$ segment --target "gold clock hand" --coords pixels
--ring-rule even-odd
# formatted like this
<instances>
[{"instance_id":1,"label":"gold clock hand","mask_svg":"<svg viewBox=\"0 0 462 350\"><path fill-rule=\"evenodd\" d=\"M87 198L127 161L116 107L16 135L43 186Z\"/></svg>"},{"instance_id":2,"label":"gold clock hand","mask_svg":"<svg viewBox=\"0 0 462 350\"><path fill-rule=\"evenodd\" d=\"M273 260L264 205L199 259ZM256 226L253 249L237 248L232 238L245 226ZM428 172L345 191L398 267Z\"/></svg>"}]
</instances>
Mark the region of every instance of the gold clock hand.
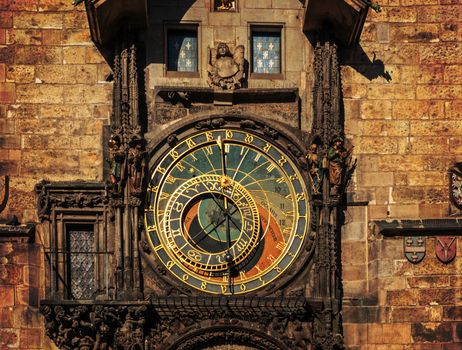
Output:
<instances>
[{"instance_id":1,"label":"gold clock hand","mask_svg":"<svg viewBox=\"0 0 462 350\"><path fill-rule=\"evenodd\" d=\"M228 208L228 202L227 197L223 194L223 199L224 213L226 221L226 237L228 250L225 256L225 261L229 264L228 269L229 278L228 279L228 287L231 293L234 294L232 288L232 262L235 260L231 252L231 246L230 221L230 216ZM226 185L229 181L227 176L226 167L226 153L220 135L217 140L217 144L220 149L222 168L222 178L220 182L224 191L224 185Z\"/></svg>"}]
</instances>

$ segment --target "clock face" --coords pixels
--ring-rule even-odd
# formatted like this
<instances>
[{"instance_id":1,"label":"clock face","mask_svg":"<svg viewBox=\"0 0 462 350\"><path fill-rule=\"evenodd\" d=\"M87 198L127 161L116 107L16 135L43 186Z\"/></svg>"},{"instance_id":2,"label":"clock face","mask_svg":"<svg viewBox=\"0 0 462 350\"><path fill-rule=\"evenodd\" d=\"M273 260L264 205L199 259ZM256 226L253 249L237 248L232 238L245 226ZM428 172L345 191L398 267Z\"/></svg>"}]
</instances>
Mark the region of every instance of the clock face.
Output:
<instances>
[{"instance_id":1,"label":"clock face","mask_svg":"<svg viewBox=\"0 0 462 350\"><path fill-rule=\"evenodd\" d=\"M263 288L283 274L296 258L305 239L309 218L309 206L306 186L300 173L290 156L275 144L254 133L236 129L217 129L198 133L181 140L160 158L152 170L148 190L145 218L146 231L152 248L161 262L172 275L187 285L201 291L216 294L241 294Z\"/></svg>"},{"instance_id":2,"label":"clock face","mask_svg":"<svg viewBox=\"0 0 462 350\"><path fill-rule=\"evenodd\" d=\"M462 173L458 170L460 169L451 169L449 172L449 186L450 186L449 190L451 202L459 209L461 210L462 208Z\"/></svg>"}]
</instances>

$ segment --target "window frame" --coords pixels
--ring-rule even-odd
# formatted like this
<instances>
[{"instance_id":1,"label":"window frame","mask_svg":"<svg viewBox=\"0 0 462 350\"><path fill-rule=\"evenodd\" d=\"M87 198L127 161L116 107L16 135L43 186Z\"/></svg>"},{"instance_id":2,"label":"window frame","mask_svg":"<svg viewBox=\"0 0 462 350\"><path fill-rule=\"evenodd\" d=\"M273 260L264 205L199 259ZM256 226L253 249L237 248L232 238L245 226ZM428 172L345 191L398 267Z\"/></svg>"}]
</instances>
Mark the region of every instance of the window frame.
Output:
<instances>
[{"instance_id":1,"label":"window frame","mask_svg":"<svg viewBox=\"0 0 462 350\"><path fill-rule=\"evenodd\" d=\"M200 24L196 22L192 23L164 23L164 76L167 77L197 78L200 78L201 66L201 43L200 28ZM177 71L169 70L168 63L169 56L168 55L168 38L169 32L176 31L182 31L180 30L189 31L195 31L197 36L197 71L191 72L181 71Z\"/></svg>"},{"instance_id":2,"label":"window frame","mask_svg":"<svg viewBox=\"0 0 462 350\"><path fill-rule=\"evenodd\" d=\"M253 23L249 25L249 38L248 42L249 52L250 79L285 80L285 53L284 24L280 23L262 24L257 23ZM254 59L253 52L253 39L254 33L280 33L280 73L255 73L253 63Z\"/></svg>"}]
</instances>

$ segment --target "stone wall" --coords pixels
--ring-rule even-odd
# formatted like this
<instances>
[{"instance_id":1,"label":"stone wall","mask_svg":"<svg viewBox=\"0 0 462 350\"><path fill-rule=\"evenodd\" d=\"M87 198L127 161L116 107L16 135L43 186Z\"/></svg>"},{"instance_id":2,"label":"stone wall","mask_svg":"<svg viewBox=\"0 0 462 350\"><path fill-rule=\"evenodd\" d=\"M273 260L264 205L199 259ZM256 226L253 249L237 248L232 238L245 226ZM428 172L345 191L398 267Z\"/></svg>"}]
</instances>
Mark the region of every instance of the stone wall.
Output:
<instances>
[{"instance_id":1,"label":"stone wall","mask_svg":"<svg viewBox=\"0 0 462 350\"><path fill-rule=\"evenodd\" d=\"M35 199L32 191L35 183L43 178L53 181L102 180L102 125L107 123L110 112L112 85L105 80L111 71L90 40L86 14L82 5L75 7L68 0L31 0L9 1L0 1L0 175L11 175L11 195L6 214L15 214L23 222L35 220Z\"/></svg>"},{"instance_id":2,"label":"stone wall","mask_svg":"<svg viewBox=\"0 0 462 350\"><path fill-rule=\"evenodd\" d=\"M347 210L342 249L344 289L344 326L347 345L351 350L444 350L460 349L462 345L462 288L461 271L462 241L458 242L458 257L447 266L435 259L434 239L427 240L427 257L415 266L405 259L402 238L383 238L368 225L371 220L394 218L424 218L443 217L450 214L447 189L447 168L461 158L462 68L462 5L453 0L381 0L382 13L370 12L359 47L341 49L342 79L347 133L359 162L350 190L352 200L369 202L367 206L352 207ZM3 216L16 214L22 222L36 221L34 186L42 177L52 181L102 180L102 127L109 119L112 85L108 80L109 68L90 41L83 5L74 8L70 0L0 0L0 175L11 175L11 198ZM204 74L206 47L220 40L239 42L248 35L247 21L269 22L285 20L287 25L286 52L299 52L286 58L294 60L293 65L286 65L286 81L253 81L251 87L298 87L301 92L301 127L308 131L311 114L311 47L300 31L301 2L293 0L241 0L242 8L237 22L224 18L230 14L209 13L206 0L196 2L186 14L189 20L200 20L204 28L201 35L206 40L201 53ZM41 236L38 228L37 245L0 244L0 252L9 260L4 264L9 272L4 279L0 273L0 348L24 349L51 348L36 309L39 298L43 298L43 276L39 273L43 258L38 252ZM148 103L153 103L153 86L167 84L178 85L189 81L166 79L154 46L148 48L147 92ZM159 1L160 9L180 4L179 0ZM147 32L145 38L151 42L157 42L153 32ZM206 86L204 75L200 81L190 81L192 85Z\"/></svg>"},{"instance_id":3,"label":"stone wall","mask_svg":"<svg viewBox=\"0 0 462 350\"><path fill-rule=\"evenodd\" d=\"M461 312L462 308L461 291L462 251L460 238L456 260L446 265L435 257L435 238L428 239L426 258L416 266L405 259L402 237L383 238L368 222L390 218L433 218L446 216L454 212L448 202L448 182L447 169L462 158L461 138L462 90L462 5L457 1L413 1L383 0L381 13L370 12L359 46L350 51L344 49L342 75L347 134L355 146L354 154L358 159L358 166L351 189L353 200L370 202L367 206L350 208L346 215L342 252L345 304L344 315L346 341L350 349L422 350L426 349L447 350L462 348Z\"/></svg>"},{"instance_id":4,"label":"stone wall","mask_svg":"<svg viewBox=\"0 0 462 350\"><path fill-rule=\"evenodd\" d=\"M0 0L0 175L10 175L10 200L1 218L16 215L21 222L37 221L34 185L42 178L53 181L92 180L102 180L102 126L107 123L110 112L112 85L106 81L110 70L90 40L86 14L82 5L75 8L69 0ZM43 298L43 257L41 250L42 239L39 228L35 245L26 243L0 243L0 257L8 260L5 265L6 275L0 274L0 349L50 349L51 345L45 335L42 320L38 312L38 301Z\"/></svg>"}]
</instances>

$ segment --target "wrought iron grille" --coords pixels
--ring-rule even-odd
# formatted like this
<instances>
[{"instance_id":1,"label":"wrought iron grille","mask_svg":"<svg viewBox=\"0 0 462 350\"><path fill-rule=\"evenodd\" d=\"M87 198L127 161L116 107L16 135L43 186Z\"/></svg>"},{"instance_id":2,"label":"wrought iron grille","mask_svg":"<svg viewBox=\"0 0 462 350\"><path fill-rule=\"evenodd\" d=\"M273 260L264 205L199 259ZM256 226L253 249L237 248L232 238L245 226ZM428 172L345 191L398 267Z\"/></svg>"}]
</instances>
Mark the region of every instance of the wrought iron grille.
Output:
<instances>
[{"instance_id":1,"label":"wrought iron grille","mask_svg":"<svg viewBox=\"0 0 462 350\"><path fill-rule=\"evenodd\" d=\"M95 235L92 227L79 227L73 228L68 231L69 247L69 259L70 269L69 273L70 285L72 296L76 299L90 299L93 297L95 290L95 254L94 250L95 240Z\"/></svg>"},{"instance_id":2,"label":"wrought iron grille","mask_svg":"<svg viewBox=\"0 0 462 350\"><path fill-rule=\"evenodd\" d=\"M114 284L112 268L114 251L107 248L111 245L105 228L104 221L97 218L95 222L73 222L67 223L63 221L50 230L49 240L50 244L45 251L47 267L46 275L47 279L47 286L46 293L47 299L58 300L110 300L113 296Z\"/></svg>"}]
</instances>

